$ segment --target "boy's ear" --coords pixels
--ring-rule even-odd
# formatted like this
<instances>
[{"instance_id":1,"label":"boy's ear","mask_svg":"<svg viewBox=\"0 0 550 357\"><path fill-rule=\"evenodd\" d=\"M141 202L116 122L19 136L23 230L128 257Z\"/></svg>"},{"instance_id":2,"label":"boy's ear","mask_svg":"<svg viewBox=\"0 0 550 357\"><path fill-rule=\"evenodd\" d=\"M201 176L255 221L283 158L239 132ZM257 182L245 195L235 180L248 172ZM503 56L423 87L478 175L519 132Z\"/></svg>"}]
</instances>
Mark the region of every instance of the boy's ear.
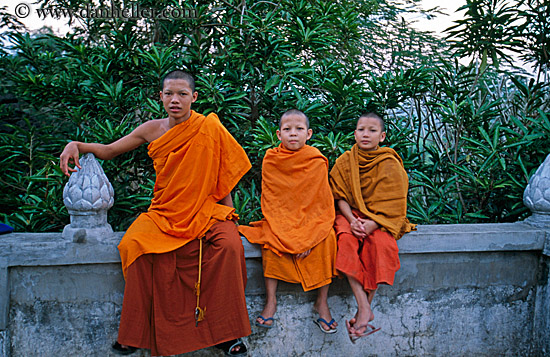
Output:
<instances>
[{"instance_id":1,"label":"boy's ear","mask_svg":"<svg viewBox=\"0 0 550 357\"><path fill-rule=\"evenodd\" d=\"M308 140L312 137L312 133L313 133L312 129L308 129L308 133L306 141L307 140Z\"/></svg>"},{"instance_id":2,"label":"boy's ear","mask_svg":"<svg viewBox=\"0 0 550 357\"><path fill-rule=\"evenodd\" d=\"M198 96L198 92L196 91L194 92L193 92L192 96L193 98L192 103L193 103L197 100Z\"/></svg>"},{"instance_id":3,"label":"boy's ear","mask_svg":"<svg viewBox=\"0 0 550 357\"><path fill-rule=\"evenodd\" d=\"M279 141L282 141L280 131L281 130L277 129L276 132L277 137Z\"/></svg>"},{"instance_id":4,"label":"boy's ear","mask_svg":"<svg viewBox=\"0 0 550 357\"><path fill-rule=\"evenodd\" d=\"M381 137L380 142L384 142L384 141L386 137L386 132L382 132L381 135Z\"/></svg>"}]
</instances>

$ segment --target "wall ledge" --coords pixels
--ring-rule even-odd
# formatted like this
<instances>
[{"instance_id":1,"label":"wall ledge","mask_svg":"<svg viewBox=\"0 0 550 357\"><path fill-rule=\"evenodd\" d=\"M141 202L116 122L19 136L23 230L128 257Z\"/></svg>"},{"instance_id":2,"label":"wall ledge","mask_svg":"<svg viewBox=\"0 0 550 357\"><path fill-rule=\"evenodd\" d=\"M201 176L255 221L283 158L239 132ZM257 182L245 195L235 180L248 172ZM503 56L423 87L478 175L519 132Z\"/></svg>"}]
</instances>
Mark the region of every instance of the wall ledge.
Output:
<instances>
[{"instance_id":1,"label":"wall ledge","mask_svg":"<svg viewBox=\"0 0 550 357\"><path fill-rule=\"evenodd\" d=\"M546 230L521 222L514 223L480 224L420 225L418 230L407 234L397 242L401 254L476 252L507 251L544 251L547 256L550 248ZM1 266L38 266L84 264L111 263L120 262L117 245L125 232L114 232L111 237L100 242L75 243L63 238L61 232L57 233L12 233L0 236L0 262L4 262ZM257 245L251 244L243 238L246 258L261 258L261 250Z\"/></svg>"}]
</instances>

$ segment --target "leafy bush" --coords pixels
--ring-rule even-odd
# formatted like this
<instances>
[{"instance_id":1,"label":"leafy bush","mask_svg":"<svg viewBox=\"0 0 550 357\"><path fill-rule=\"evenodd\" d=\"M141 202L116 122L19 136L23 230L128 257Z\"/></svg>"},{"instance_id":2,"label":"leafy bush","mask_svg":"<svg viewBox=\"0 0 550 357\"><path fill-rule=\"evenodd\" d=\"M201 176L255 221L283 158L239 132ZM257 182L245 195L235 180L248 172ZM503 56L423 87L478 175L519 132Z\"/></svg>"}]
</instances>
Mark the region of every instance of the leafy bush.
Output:
<instances>
[{"instance_id":1,"label":"leafy bush","mask_svg":"<svg viewBox=\"0 0 550 357\"><path fill-rule=\"evenodd\" d=\"M521 200L528 179L544 159L550 145L548 55L532 45L548 42L548 24L540 20L548 10L548 5L535 6L533 1L522 9L492 1L468 2L466 17L449 30L449 43L414 29L400 16L407 11L423 12L414 4L402 4L398 1L315 1L287 0L276 2L224 0L186 2L184 6L196 16L176 21L153 19L87 19L66 36L24 33L16 19L0 7L0 26L7 30L2 36L6 40L0 50L0 124L0 161L5 169L0 181L8 189L1 192L0 219L22 231L59 231L69 220L60 195L64 180L57 166L57 157L68 140L111 143L145 121L165 116L158 95L160 77L168 70L181 67L195 73L199 97L193 109L204 113L215 112L249 154L253 167L234 191L234 202L244 223L260 218L261 162L266 149L278 145L275 133L280 115L290 107L305 111L315 132L310 142L324 153L331 163L352 145L356 118L365 110L377 110L387 116L388 144L401 154L410 176L409 217L415 223L500 222L520 220L528 214ZM145 146L101 164L115 189L116 201L108 219L115 230L125 230L137 215L148 207L155 176ZM522 51L524 60L536 66L537 78L531 78L516 68L506 67L507 50ZM39 1L44 6L79 6L80 1ZM173 2L159 1L146 6L164 9ZM472 57L470 65L462 65L453 56Z\"/></svg>"}]
</instances>

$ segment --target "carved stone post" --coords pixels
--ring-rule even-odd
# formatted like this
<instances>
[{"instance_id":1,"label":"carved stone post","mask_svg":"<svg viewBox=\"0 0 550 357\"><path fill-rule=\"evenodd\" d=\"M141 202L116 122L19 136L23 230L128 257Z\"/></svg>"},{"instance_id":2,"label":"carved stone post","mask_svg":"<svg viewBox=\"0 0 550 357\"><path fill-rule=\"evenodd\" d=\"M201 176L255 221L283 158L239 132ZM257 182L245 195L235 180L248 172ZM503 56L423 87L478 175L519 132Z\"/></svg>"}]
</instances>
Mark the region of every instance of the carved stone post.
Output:
<instances>
[{"instance_id":1,"label":"carved stone post","mask_svg":"<svg viewBox=\"0 0 550 357\"><path fill-rule=\"evenodd\" d=\"M110 238L113 232L112 228L107 221L107 210L112 207L114 200L114 191L102 168L95 158L93 154L89 153L80 158L81 169L71 175L69 180L65 186L63 193L63 201L70 215L70 224L65 226L62 235L65 238L80 243L101 241Z\"/></svg>"},{"instance_id":2,"label":"carved stone post","mask_svg":"<svg viewBox=\"0 0 550 357\"><path fill-rule=\"evenodd\" d=\"M548 155L545 160L530 179L524 193L523 203L532 211L532 215L524 221L533 225L542 227L543 226L550 227L550 155Z\"/></svg>"}]
</instances>

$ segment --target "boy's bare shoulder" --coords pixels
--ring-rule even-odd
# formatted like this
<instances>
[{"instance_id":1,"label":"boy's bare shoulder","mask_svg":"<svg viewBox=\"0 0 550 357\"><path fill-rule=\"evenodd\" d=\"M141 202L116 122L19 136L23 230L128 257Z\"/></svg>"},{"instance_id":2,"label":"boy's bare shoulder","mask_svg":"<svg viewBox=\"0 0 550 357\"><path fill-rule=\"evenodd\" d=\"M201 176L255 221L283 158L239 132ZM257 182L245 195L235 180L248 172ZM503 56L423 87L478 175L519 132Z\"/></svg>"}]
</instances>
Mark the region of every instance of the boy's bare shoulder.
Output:
<instances>
[{"instance_id":1,"label":"boy's bare shoulder","mask_svg":"<svg viewBox=\"0 0 550 357\"><path fill-rule=\"evenodd\" d=\"M150 120L140 125L135 129L135 133L140 136L148 142L152 142L162 136L165 132L169 130L168 123L168 118Z\"/></svg>"},{"instance_id":2,"label":"boy's bare shoulder","mask_svg":"<svg viewBox=\"0 0 550 357\"><path fill-rule=\"evenodd\" d=\"M143 128L152 129L156 128L167 127L168 125L168 118L165 118L161 119L157 119L149 120L141 124L138 128L143 127Z\"/></svg>"}]
</instances>

